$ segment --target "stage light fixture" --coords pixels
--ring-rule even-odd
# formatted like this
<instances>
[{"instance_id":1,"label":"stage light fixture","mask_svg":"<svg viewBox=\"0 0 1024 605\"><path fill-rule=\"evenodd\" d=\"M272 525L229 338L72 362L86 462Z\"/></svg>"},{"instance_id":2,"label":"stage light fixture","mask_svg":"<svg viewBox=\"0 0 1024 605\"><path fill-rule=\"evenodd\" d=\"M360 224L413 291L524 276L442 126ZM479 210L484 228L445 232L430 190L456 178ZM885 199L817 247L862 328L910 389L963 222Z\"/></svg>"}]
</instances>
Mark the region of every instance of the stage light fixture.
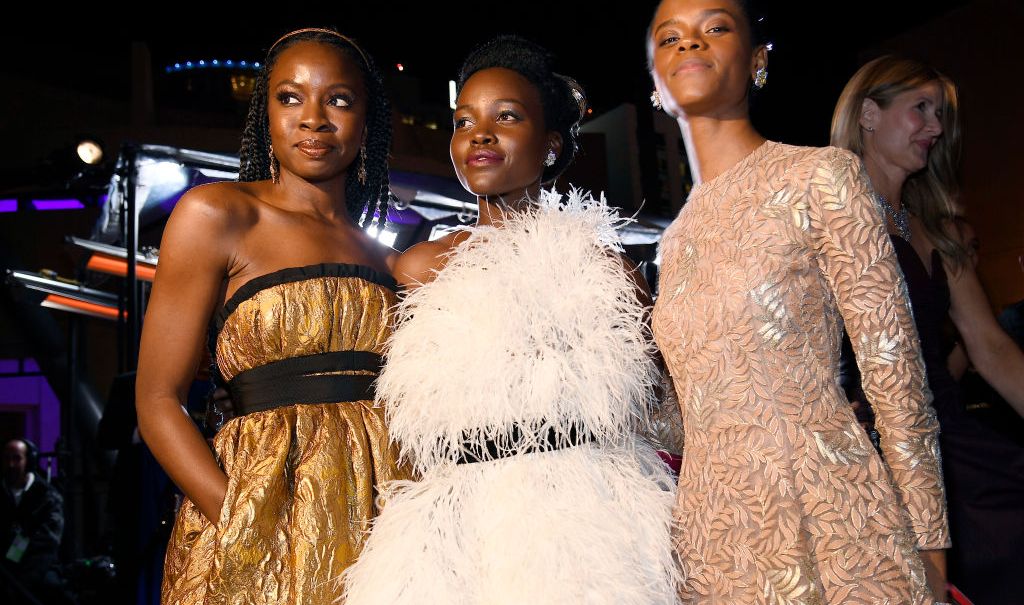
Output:
<instances>
[{"instance_id":1,"label":"stage light fixture","mask_svg":"<svg viewBox=\"0 0 1024 605\"><path fill-rule=\"evenodd\" d=\"M77 146L77 154L80 160L86 164L91 165L98 165L102 160L104 155L102 146L94 140L90 139L82 139Z\"/></svg>"}]
</instances>

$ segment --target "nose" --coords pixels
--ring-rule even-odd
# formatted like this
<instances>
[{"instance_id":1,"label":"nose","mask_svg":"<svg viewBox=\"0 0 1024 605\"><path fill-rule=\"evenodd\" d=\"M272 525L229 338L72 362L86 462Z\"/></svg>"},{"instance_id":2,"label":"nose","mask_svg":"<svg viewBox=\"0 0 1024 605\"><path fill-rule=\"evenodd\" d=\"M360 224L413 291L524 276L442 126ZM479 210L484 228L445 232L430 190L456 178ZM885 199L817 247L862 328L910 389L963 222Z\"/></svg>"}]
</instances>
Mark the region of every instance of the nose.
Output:
<instances>
[{"instance_id":1,"label":"nose","mask_svg":"<svg viewBox=\"0 0 1024 605\"><path fill-rule=\"evenodd\" d=\"M943 127L941 119L936 115L933 114L929 119L928 128L931 135L935 137L939 137L943 132Z\"/></svg>"},{"instance_id":2,"label":"nose","mask_svg":"<svg viewBox=\"0 0 1024 605\"><path fill-rule=\"evenodd\" d=\"M330 131L331 125L327 117L324 107L319 103L311 103L304 104L300 125L300 129L322 132Z\"/></svg>"},{"instance_id":3,"label":"nose","mask_svg":"<svg viewBox=\"0 0 1024 605\"><path fill-rule=\"evenodd\" d=\"M477 145L492 144L497 140L491 129L482 127L474 129L471 140L472 144Z\"/></svg>"},{"instance_id":4,"label":"nose","mask_svg":"<svg viewBox=\"0 0 1024 605\"><path fill-rule=\"evenodd\" d=\"M701 48L703 42L699 35L691 33L682 35L677 47L678 52L692 51Z\"/></svg>"}]
</instances>

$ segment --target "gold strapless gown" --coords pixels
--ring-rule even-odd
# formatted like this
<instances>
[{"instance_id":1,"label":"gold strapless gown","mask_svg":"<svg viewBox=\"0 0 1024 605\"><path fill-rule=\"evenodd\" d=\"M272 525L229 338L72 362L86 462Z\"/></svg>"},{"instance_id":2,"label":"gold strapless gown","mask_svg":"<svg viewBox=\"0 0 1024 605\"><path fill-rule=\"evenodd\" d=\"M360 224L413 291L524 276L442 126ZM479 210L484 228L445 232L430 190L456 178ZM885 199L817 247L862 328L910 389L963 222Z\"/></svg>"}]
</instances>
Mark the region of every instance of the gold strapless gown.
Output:
<instances>
[{"instance_id":1,"label":"gold strapless gown","mask_svg":"<svg viewBox=\"0 0 1024 605\"><path fill-rule=\"evenodd\" d=\"M259 398L275 392L277 400L226 423L214 439L216 455L229 480L219 523L213 526L188 499L178 513L165 562L162 602L166 604L226 603L239 604L333 604L342 593L339 577L359 553L376 510L377 487L388 480L408 478L408 472L397 463L397 449L390 441L383 412L363 390L358 401L318 402L306 387L320 379L369 383L376 375L376 368L318 368L308 362L351 354L373 358L380 354L391 329L390 310L395 303L394 280L364 267L336 263L280 270L247 283L228 302L217 317L216 364L232 392L237 407L246 397L236 394L232 380L255 368L257 374L279 362L303 365L289 377L262 381L247 392Z\"/></svg>"}]
</instances>

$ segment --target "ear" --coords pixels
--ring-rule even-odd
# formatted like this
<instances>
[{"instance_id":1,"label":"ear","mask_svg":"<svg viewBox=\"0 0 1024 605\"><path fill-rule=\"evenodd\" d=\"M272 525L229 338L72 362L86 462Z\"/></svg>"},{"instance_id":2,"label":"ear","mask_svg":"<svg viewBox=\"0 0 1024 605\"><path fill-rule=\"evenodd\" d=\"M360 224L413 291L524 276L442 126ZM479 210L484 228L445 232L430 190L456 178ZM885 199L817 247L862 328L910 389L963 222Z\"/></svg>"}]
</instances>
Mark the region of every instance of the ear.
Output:
<instances>
[{"instance_id":1,"label":"ear","mask_svg":"<svg viewBox=\"0 0 1024 605\"><path fill-rule=\"evenodd\" d=\"M766 45L762 45L755 50L753 57L753 62L751 75L751 79L755 78L758 71L762 69L767 69L768 55L768 50Z\"/></svg>"},{"instance_id":2,"label":"ear","mask_svg":"<svg viewBox=\"0 0 1024 605\"><path fill-rule=\"evenodd\" d=\"M560 133L556 131L550 131L547 136L548 142L548 147L555 152L556 157L560 157L563 145L563 139Z\"/></svg>"},{"instance_id":3,"label":"ear","mask_svg":"<svg viewBox=\"0 0 1024 605\"><path fill-rule=\"evenodd\" d=\"M860 127L869 131L874 131L877 126L881 109L875 101L869 98L865 98L862 104L859 122Z\"/></svg>"}]
</instances>

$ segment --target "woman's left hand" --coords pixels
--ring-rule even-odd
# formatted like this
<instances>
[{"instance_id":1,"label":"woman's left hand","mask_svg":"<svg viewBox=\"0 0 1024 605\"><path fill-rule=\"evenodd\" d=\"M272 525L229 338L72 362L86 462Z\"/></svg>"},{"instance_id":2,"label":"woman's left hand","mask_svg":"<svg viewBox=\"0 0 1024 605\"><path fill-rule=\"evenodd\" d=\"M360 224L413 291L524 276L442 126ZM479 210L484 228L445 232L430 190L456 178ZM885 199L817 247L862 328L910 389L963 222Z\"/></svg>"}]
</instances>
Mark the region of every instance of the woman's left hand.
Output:
<instances>
[{"instance_id":1,"label":"woman's left hand","mask_svg":"<svg viewBox=\"0 0 1024 605\"><path fill-rule=\"evenodd\" d=\"M948 602L949 598L947 586L946 563L946 552L943 548L934 550L923 550L919 552L926 571L927 580L934 597L937 602Z\"/></svg>"}]
</instances>

